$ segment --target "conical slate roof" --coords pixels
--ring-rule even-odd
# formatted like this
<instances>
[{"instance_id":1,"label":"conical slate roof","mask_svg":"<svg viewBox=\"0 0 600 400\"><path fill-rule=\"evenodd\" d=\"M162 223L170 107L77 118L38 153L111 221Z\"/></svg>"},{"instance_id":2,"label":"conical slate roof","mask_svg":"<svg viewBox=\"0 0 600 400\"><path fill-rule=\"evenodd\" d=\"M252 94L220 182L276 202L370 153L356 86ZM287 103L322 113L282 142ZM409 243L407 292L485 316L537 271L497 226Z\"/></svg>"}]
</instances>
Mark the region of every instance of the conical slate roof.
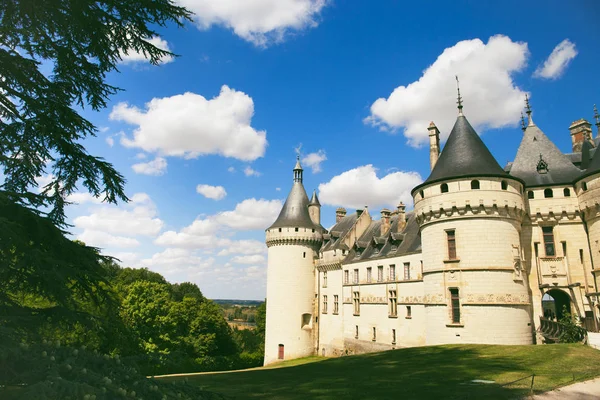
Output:
<instances>
[{"instance_id":1,"label":"conical slate roof","mask_svg":"<svg viewBox=\"0 0 600 400\"><path fill-rule=\"evenodd\" d=\"M309 204L312 205L314 205L321 206L321 205L317 196L316 191L315 189L313 192L313 194Z\"/></svg>"},{"instance_id":2,"label":"conical slate roof","mask_svg":"<svg viewBox=\"0 0 600 400\"><path fill-rule=\"evenodd\" d=\"M527 186L538 186L564 184L568 184L574 181L577 177L581 175L581 171L567 158L533 122L530 122L525 131L514 161L510 170L510 175L520 178L525 182ZM542 168L544 164L548 165L546 169Z\"/></svg>"},{"instance_id":3,"label":"conical slate roof","mask_svg":"<svg viewBox=\"0 0 600 400\"><path fill-rule=\"evenodd\" d=\"M507 174L500 166L468 121L463 115L459 115L436 164L430 175L424 183L425 184L448 179L472 176L507 176Z\"/></svg>"}]
</instances>

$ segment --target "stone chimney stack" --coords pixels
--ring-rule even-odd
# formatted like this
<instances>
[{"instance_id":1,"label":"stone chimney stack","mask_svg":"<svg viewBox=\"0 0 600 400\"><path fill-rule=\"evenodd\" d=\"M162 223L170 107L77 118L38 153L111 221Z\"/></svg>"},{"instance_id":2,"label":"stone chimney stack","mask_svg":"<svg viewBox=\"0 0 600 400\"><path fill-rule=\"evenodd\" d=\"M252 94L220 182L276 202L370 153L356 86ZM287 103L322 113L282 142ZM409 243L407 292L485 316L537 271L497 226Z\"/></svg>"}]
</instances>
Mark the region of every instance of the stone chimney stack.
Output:
<instances>
[{"instance_id":1,"label":"stone chimney stack","mask_svg":"<svg viewBox=\"0 0 600 400\"><path fill-rule=\"evenodd\" d=\"M592 141L592 134L591 123L584 119L579 119L571 124L569 128L572 141L572 152L581 152L583 141Z\"/></svg>"},{"instance_id":2,"label":"stone chimney stack","mask_svg":"<svg viewBox=\"0 0 600 400\"><path fill-rule=\"evenodd\" d=\"M440 138L439 136L440 132L432 120L428 128L429 133L430 149L430 167L432 171L439 157L440 149Z\"/></svg>"},{"instance_id":3,"label":"stone chimney stack","mask_svg":"<svg viewBox=\"0 0 600 400\"><path fill-rule=\"evenodd\" d=\"M405 211L406 207L403 203L401 201L397 207L398 217L398 232L401 232L404 228L406 224L406 215Z\"/></svg>"},{"instance_id":4,"label":"stone chimney stack","mask_svg":"<svg viewBox=\"0 0 600 400\"><path fill-rule=\"evenodd\" d=\"M381 227L381 231L380 235L383 236L390 229L391 225L390 218L391 220L391 212L389 209L385 208L381 210L381 220L382 222Z\"/></svg>"},{"instance_id":5,"label":"stone chimney stack","mask_svg":"<svg viewBox=\"0 0 600 400\"><path fill-rule=\"evenodd\" d=\"M336 209L336 223L339 223L341 219L343 219L346 215L346 209L345 209L341 207Z\"/></svg>"}]
</instances>

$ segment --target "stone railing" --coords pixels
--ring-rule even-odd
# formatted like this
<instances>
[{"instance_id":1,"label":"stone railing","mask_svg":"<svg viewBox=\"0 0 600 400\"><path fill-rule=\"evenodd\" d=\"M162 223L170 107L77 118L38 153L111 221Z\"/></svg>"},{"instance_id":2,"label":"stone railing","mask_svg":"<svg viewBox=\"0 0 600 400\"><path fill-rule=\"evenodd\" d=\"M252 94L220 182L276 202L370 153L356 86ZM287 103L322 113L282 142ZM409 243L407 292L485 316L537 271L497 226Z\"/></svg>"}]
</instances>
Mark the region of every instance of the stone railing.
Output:
<instances>
[{"instance_id":1,"label":"stone railing","mask_svg":"<svg viewBox=\"0 0 600 400\"><path fill-rule=\"evenodd\" d=\"M540 317L540 325L539 330L542 335L547 340L554 343L559 343L563 332L563 329L560 323L556 321L542 317ZM577 329L578 331L579 341L583 341L587 335L587 331L585 329L578 327Z\"/></svg>"}]
</instances>

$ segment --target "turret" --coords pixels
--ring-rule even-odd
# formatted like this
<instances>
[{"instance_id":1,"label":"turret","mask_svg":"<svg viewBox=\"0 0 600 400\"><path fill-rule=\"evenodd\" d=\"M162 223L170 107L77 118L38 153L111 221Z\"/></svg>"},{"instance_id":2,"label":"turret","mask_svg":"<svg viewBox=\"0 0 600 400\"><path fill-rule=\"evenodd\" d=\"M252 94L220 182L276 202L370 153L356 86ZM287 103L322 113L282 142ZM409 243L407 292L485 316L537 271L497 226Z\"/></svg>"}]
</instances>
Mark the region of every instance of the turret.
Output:
<instances>
[{"instance_id":1,"label":"turret","mask_svg":"<svg viewBox=\"0 0 600 400\"><path fill-rule=\"evenodd\" d=\"M317 196L316 191L314 189L313 194L311 200L310 200L308 208L310 217L312 221L315 225L320 227L321 226L320 219L320 213L321 205Z\"/></svg>"},{"instance_id":2,"label":"turret","mask_svg":"<svg viewBox=\"0 0 600 400\"><path fill-rule=\"evenodd\" d=\"M439 157L440 149L440 132L432 120L428 128L429 133L430 153L430 167L432 171Z\"/></svg>"},{"instance_id":3,"label":"turret","mask_svg":"<svg viewBox=\"0 0 600 400\"><path fill-rule=\"evenodd\" d=\"M286 201L277 219L266 231L266 243L268 248L267 283L267 301L265 339L265 365L286 359L304 357L314 353L313 330L315 288L314 283L314 259L322 241L322 227L314 222L309 212L309 208L319 208L316 203L309 206L310 203L303 185L303 170L298 159L293 170L293 184ZM317 204L316 193L314 199Z\"/></svg>"},{"instance_id":4,"label":"turret","mask_svg":"<svg viewBox=\"0 0 600 400\"><path fill-rule=\"evenodd\" d=\"M459 91L458 104L459 114L440 156L429 177L412 191L421 234L426 320L426 344L465 343L529 344L532 340L530 306L527 286L523 280L519 255L521 221L523 217L522 182L508 175L499 165L462 112L462 99Z\"/></svg>"}]
</instances>

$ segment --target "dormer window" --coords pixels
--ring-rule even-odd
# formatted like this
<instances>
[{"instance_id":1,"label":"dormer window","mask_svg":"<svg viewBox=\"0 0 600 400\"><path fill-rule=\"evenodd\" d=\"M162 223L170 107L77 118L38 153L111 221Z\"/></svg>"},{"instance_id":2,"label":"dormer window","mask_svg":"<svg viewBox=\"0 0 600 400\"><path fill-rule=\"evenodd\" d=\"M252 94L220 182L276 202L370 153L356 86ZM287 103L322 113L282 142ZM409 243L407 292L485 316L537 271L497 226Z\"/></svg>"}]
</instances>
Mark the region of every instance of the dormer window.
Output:
<instances>
[{"instance_id":1,"label":"dormer window","mask_svg":"<svg viewBox=\"0 0 600 400\"><path fill-rule=\"evenodd\" d=\"M542 154L540 154L540 158L537 164L536 169L539 174L546 174L548 171L548 164L543 159Z\"/></svg>"}]
</instances>

